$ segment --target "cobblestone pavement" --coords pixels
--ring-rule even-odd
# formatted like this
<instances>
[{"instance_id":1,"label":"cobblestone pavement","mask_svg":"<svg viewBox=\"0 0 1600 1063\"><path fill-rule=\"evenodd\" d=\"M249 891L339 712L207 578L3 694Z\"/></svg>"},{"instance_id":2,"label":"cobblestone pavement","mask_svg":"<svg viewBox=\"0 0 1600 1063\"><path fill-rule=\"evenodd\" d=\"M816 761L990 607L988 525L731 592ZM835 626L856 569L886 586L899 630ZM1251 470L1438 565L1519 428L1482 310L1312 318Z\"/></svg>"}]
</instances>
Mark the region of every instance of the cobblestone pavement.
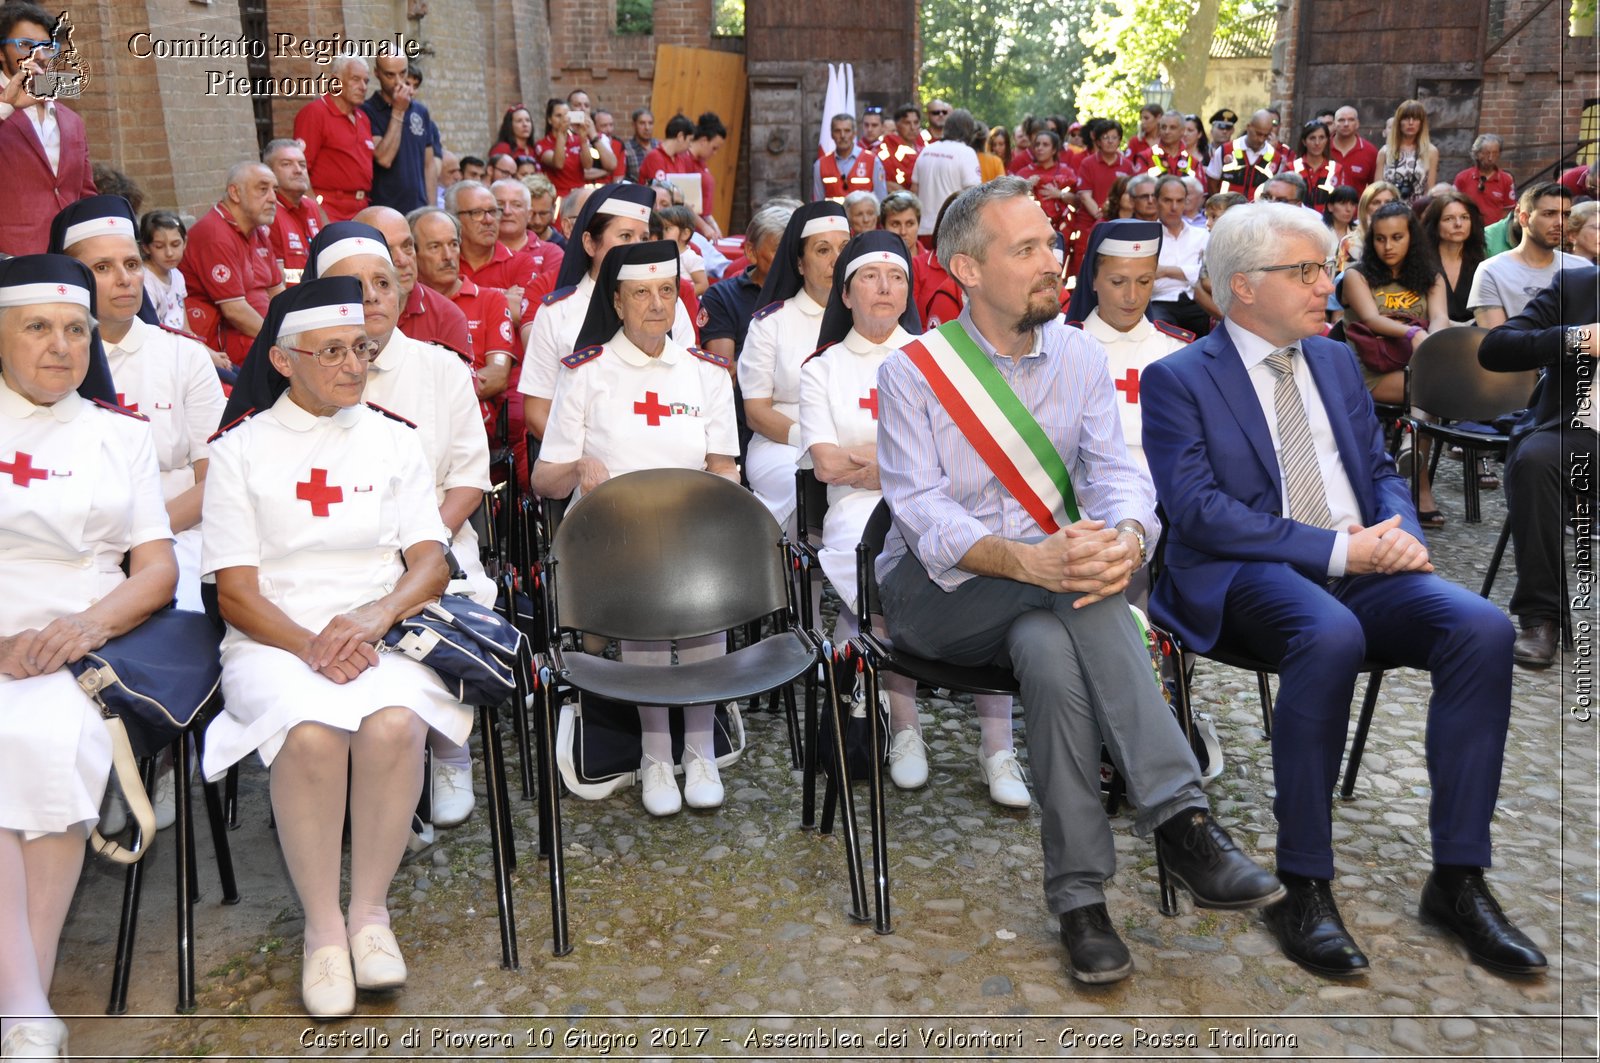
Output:
<instances>
[{"instance_id":1,"label":"cobblestone pavement","mask_svg":"<svg viewBox=\"0 0 1600 1063\"><path fill-rule=\"evenodd\" d=\"M1067 980L1053 921L1042 905L1037 813L992 806L978 774L970 704L926 695L921 708L934 771L926 790L889 796L895 933L882 937L850 920L841 840L798 830L800 803L778 716L748 713L749 753L724 775L729 798L721 810L647 823L635 792L565 804L574 952L552 959L544 868L532 853L537 821L530 803L514 804L522 860L515 876L522 969L500 970L489 848L483 810L398 874L392 894L396 929L413 973L402 993L363 996L356 1020L314 1027L298 1016L299 918L268 823L264 773L252 766L242 781L242 826L231 835L245 899L237 907L221 907L204 824L199 827L201 898L196 915L200 1010L186 1017L167 1014L175 1003L170 842L153 849L128 1017L104 1019L121 874L91 859L65 939L53 1000L70 1019L77 1058L213 1058L555 1056L609 1058L830 1056L836 1058L1191 1057L1596 1058L1597 991L1596 725L1574 718L1578 677L1592 666L1592 641L1584 645L1546 673L1517 672L1491 882L1510 913L1551 956L1551 974L1529 982L1496 977L1468 963L1462 947L1417 920L1416 899L1427 872L1426 675L1404 670L1387 676L1354 800L1335 803L1339 903L1374 966L1367 979L1335 985L1287 962L1254 914L1157 911L1152 846L1130 835L1126 809L1114 821L1121 869L1108 890L1111 915L1133 950L1138 973L1120 985L1092 990ZM1233 836L1270 865L1273 840L1270 761L1252 676L1201 662L1196 675L1197 707L1215 714L1228 761L1210 796ZM1499 491L1485 497L1484 524L1463 523L1458 462L1444 462L1438 494L1451 523L1430 537L1440 570L1473 588L1480 583L1504 510ZM1514 580L1508 568L1493 593L1503 607Z\"/></svg>"}]
</instances>

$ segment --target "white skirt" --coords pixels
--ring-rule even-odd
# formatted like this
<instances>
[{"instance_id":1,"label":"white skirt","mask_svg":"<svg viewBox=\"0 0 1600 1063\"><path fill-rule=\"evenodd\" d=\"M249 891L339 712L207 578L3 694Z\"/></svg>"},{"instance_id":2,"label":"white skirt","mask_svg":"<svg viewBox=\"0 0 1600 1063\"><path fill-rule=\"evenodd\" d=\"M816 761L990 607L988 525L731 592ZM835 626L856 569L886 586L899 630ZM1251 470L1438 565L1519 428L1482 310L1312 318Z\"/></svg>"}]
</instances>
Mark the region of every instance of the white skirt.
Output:
<instances>
[{"instance_id":1,"label":"white skirt","mask_svg":"<svg viewBox=\"0 0 1600 1063\"><path fill-rule=\"evenodd\" d=\"M363 672L348 684L335 684L289 652L250 641L241 641L223 649L222 693L225 708L207 727L202 771L209 781L221 777L229 767L254 751L269 768L293 726L310 721L353 733L367 716L387 707L405 707L457 745L465 742L472 728L473 709L456 700L430 668L395 653L381 653L379 664Z\"/></svg>"},{"instance_id":2,"label":"white skirt","mask_svg":"<svg viewBox=\"0 0 1600 1063\"><path fill-rule=\"evenodd\" d=\"M823 520L823 542L818 551L818 558L824 574L844 605L858 616L856 550L866 526L882 497L880 492L859 489L831 502Z\"/></svg>"},{"instance_id":3,"label":"white skirt","mask_svg":"<svg viewBox=\"0 0 1600 1063\"><path fill-rule=\"evenodd\" d=\"M97 708L81 690L69 670L63 668L51 674L17 680L0 677L0 828L22 832L25 839L66 831L77 825L96 823L111 767L113 746Z\"/></svg>"},{"instance_id":4,"label":"white skirt","mask_svg":"<svg viewBox=\"0 0 1600 1063\"><path fill-rule=\"evenodd\" d=\"M752 489L780 525L793 532L789 525L796 508L796 477L799 449L770 439L758 433L751 438L745 464L745 472Z\"/></svg>"}]
</instances>

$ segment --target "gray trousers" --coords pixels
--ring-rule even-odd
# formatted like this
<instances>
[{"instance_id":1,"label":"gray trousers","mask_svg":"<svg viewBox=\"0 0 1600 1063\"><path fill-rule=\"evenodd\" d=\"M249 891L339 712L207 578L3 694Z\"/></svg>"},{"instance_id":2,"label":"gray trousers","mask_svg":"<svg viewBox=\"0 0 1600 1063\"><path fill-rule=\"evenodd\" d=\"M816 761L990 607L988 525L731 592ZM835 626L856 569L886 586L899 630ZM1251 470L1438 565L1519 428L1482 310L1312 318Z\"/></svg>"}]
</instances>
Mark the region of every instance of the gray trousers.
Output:
<instances>
[{"instance_id":1,"label":"gray trousers","mask_svg":"<svg viewBox=\"0 0 1600 1063\"><path fill-rule=\"evenodd\" d=\"M935 585L916 556L908 552L882 582L880 593L888 632L894 644L912 654L965 666L1000 665L1012 668L1020 684L1035 791L1041 806L1045 897L1051 911L1058 914L1104 900L1103 884L1116 870L1114 843L1100 799L1100 750L1103 742L1126 779L1128 798L1137 809L1134 832L1143 837L1168 818L1188 808L1208 808L1193 755L1154 681L1150 660L1124 598L1120 595L1074 610L1079 593L1056 593L1007 579L974 577L948 592Z\"/></svg>"}]
</instances>

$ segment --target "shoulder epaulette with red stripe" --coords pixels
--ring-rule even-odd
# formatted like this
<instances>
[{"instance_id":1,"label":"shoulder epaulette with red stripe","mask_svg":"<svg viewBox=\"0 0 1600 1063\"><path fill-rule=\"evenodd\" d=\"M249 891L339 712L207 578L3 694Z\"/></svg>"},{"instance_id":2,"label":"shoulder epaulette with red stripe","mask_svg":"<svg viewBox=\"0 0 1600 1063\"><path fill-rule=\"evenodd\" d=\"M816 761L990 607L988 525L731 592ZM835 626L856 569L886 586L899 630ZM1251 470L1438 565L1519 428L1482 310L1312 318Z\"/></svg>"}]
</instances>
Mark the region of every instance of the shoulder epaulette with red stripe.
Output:
<instances>
[{"instance_id":1,"label":"shoulder epaulette with red stripe","mask_svg":"<svg viewBox=\"0 0 1600 1063\"><path fill-rule=\"evenodd\" d=\"M784 300L779 300L768 304L766 306L759 309L752 315L751 321L760 320L774 313L783 306Z\"/></svg>"},{"instance_id":2,"label":"shoulder epaulette with red stripe","mask_svg":"<svg viewBox=\"0 0 1600 1063\"><path fill-rule=\"evenodd\" d=\"M836 344L830 343L818 348L804 359L803 364L815 359L827 351Z\"/></svg>"},{"instance_id":3,"label":"shoulder epaulette with red stripe","mask_svg":"<svg viewBox=\"0 0 1600 1063\"><path fill-rule=\"evenodd\" d=\"M1192 343L1196 338L1195 334L1178 326L1162 321L1152 321L1155 329L1185 343Z\"/></svg>"},{"instance_id":4,"label":"shoulder epaulette with red stripe","mask_svg":"<svg viewBox=\"0 0 1600 1063\"><path fill-rule=\"evenodd\" d=\"M1082 330L1084 326L1082 321L1068 320L1064 320L1064 325Z\"/></svg>"},{"instance_id":5,"label":"shoulder epaulette with red stripe","mask_svg":"<svg viewBox=\"0 0 1600 1063\"><path fill-rule=\"evenodd\" d=\"M575 369L597 358L604 350L604 345L595 345L577 351L561 359L562 364L569 369Z\"/></svg>"},{"instance_id":6,"label":"shoulder epaulette with red stripe","mask_svg":"<svg viewBox=\"0 0 1600 1063\"><path fill-rule=\"evenodd\" d=\"M194 333L184 329L174 328L168 325L161 323L156 326L161 330L204 345L204 341Z\"/></svg>"},{"instance_id":7,"label":"shoulder epaulette with red stripe","mask_svg":"<svg viewBox=\"0 0 1600 1063\"><path fill-rule=\"evenodd\" d=\"M544 296L541 301L541 305L546 306L552 305L565 299L576 291L576 285L572 285L557 289Z\"/></svg>"},{"instance_id":8,"label":"shoulder epaulette with red stripe","mask_svg":"<svg viewBox=\"0 0 1600 1063\"><path fill-rule=\"evenodd\" d=\"M207 439L207 443L213 442L234 428L256 415L259 411L255 408L251 408L231 422L221 427Z\"/></svg>"},{"instance_id":9,"label":"shoulder epaulette with red stripe","mask_svg":"<svg viewBox=\"0 0 1600 1063\"><path fill-rule=\"evenodd\" d=\"M716 354L694 346L689 346L686 350L695 357L724 369L732 368L732 359L726 356Z\"/></svg>"},{"instance_id":10,"label":"shoulder epaulette with red stripe","mask_svg":"<svg viewBox=\"0 0 1600 1063\"><path fill-rule=\"evenodd\" d=\"M369 408L383 415L388 418L403 424L411 428L417 428L416 423L405 417L369 401L364 404Z\"/></svg>"},{"instance_id":11,"label":"shoulder epaulette with red stripe","mask_svg":"<svg viewBox=\"0 0 1600 1063\"><path fill-rule=\"evenodd\" d=\"M93 400L95 405L110 412L117 413L141 421L148 421L148 417L140 413L120 405L97 398Z\"/></svg>"}]
</instances>

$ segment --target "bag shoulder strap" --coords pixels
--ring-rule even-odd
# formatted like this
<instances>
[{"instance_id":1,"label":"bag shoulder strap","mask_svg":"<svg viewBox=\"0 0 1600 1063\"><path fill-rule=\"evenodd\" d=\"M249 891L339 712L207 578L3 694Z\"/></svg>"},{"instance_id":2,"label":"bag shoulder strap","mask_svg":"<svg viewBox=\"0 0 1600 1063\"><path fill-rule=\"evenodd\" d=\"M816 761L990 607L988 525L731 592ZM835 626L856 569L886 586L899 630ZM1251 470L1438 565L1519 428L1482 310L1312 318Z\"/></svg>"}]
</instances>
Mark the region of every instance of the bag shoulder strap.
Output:
<instances>
[{"instance_id":1,"label":"bag shoulder strap","mask_svg":"<svg viewBox=\"0 0 1600 1063\"><path fill-rule=\"evenodd\" d=\"M148 795L145 789L124 723L118 716L107 716L105 723L112 740L113 770L129 809L129 813L137 824L140 842L137 848L130 849L117 842L104 838L97 827L92 831L89 841L90 846L97 854L119 864L131 864L141 860L156 834L155 815Z\"/></svg>"}]
</instances>

